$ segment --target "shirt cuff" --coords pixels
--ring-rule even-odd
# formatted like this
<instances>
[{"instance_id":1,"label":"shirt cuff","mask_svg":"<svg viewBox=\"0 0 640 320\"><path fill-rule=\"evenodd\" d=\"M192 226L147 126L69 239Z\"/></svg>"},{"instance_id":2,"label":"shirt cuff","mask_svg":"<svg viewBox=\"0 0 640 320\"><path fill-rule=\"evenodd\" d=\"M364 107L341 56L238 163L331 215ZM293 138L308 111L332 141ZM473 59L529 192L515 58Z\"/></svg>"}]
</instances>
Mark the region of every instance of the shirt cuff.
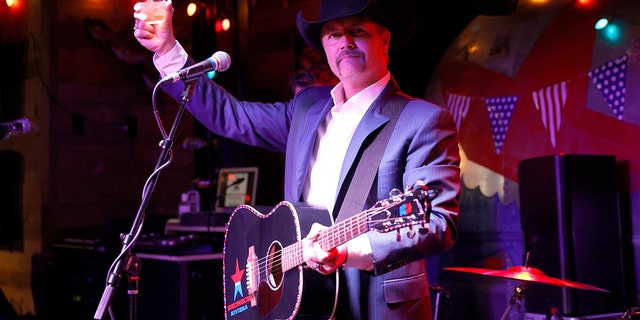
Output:
<instances>
[{"instance_id":1,"label":"shirt cuff","mask_svg":"<svg viewBox=\"0 0 640 320\"><path fill-rule=\"evenodd\" d=\"M153 58L153 62L156 68L159 72L162 78L169 74L178 71L184 67L188 59L188 54L180 44L180 43L176 41L176 45L169 51L165 54L161 56L154 54Z\"/></svg>"},{"instance_id":2,"label":"shirt cuff","mask_svg":"<svg viewBox=\"0 0 640 320\"><path fill-rule=\"evenodd\" d=\"M373 258L371 245L369 240L365 233L345 243L348 251L346 262L344 263L344 267L351 267L356 268L362 270L369 271L373 270Z\"/></svg>"}]
</instances>

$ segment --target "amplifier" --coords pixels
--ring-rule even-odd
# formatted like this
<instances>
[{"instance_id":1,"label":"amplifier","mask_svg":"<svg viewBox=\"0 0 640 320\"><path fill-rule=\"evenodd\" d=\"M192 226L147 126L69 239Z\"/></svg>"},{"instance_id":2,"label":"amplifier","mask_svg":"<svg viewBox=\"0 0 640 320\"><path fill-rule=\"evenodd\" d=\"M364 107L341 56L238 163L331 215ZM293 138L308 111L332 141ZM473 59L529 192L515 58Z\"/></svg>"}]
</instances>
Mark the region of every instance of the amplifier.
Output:
<instances>
[{"instance_id":1,"label":"amplifier","mask_svg":"<svg viewBox=\"0 0 640 320\"><path fill-rule=\"evenodd\" d=\"M175 234L167 234L163 235L155 233L150 233L146 234L142 234L136 242L135 249L136 253L142 253L163 254L172 256L179 255L190 255L212 253L221 252L224 240L224 234L220 233L197 233Z\"/></svg>"},{"instance_id":2,"label":"amplifier","mask_svg":"<svg viewBox=\"0 0 640 320\"><path fill-rule=\"evenodd\" d=\"M223 288L222 259L222 253L174 256L140 253L135 255L140 258L142 264L138 286L137 311L140 319L173 319L177 320L198 319L224 319Z\"/></svg>"}]
</instances>

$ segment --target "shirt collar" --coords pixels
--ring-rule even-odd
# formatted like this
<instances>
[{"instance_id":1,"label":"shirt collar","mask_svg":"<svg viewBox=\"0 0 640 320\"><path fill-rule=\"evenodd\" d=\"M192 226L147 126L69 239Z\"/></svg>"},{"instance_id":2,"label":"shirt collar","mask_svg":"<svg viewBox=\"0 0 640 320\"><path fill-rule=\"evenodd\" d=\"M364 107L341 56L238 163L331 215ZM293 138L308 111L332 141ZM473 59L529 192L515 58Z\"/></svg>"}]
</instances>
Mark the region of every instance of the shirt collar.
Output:
<instances>
[{"instance_id":1,"label":"shirt collar","mask_svg":"<svg viewBox=\"0 0 640 320\"><path fill-rule=\"evenodd\" d=\"M382 78L356 94L349 99L345 101L345 97L344 88L342 82L338 83L331 91L331 95L334 103L334 109L341 110L344 104L351 105L366 109L368 108L384 89L390 80L391 76L388 71Z\"/></svg>"}]
</instances>

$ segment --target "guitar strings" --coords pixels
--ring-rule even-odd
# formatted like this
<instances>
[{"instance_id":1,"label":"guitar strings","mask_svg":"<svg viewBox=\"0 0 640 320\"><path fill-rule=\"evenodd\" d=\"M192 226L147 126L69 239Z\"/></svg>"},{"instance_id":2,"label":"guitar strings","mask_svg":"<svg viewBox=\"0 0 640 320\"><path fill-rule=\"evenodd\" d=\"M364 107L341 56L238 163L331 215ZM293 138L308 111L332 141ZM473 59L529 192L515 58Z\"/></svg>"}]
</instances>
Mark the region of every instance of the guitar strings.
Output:
<instances>
[{"instance_id":1,"label":"guitar strings","mask_svg":"<svg viewBox=\"0 0 640 320\"><path fill-rule=\"evenodd\" d=\"M303 242L299 241L288 246L282 248L279 253L275 252L269 254L257 260L256 267L259 274L259 280L264 278L261 276L269 277L274 273L270 271L277 271L281 270L283 273L299 265L303 262L302 243ZM321 230L317 239L323 249L325 248L327 244L336 243L333 236L337 234L340 239L348 232L343 229L348 228L353 236L353 224L358 228L358 235L363 233L368 229L366 225L370 211L365 211L339 223L328 229ZM290 262L288 268L284 271L283 264L285 258ZM328 250L337 246L333 244Z\"/></svg>"}]
</instances>

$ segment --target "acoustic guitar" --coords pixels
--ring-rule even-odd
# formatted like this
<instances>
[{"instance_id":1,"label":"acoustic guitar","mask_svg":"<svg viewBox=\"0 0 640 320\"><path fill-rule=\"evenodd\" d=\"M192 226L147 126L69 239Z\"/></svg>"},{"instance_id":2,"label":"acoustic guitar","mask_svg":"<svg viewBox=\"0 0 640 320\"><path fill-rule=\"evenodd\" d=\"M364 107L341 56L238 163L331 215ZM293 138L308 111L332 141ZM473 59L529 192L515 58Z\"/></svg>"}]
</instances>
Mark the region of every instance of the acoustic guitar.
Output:
<instances>
[{"instance_id":1,"label":"acoustic guitar","mask_svg":"<svg viewBox=\"0 0 640 320\"><path fill-rule=\"evenodd\" d=\"M332 318L337 301L339 278L337 272L329 276L322 275L304 265L301 240L308 233L314 221L330 227L319 234L317 241L327 251L371 230L379 232L397 231L401 238L400 228L409 227L409 233L415 232L412 226L419 225L425 229L429 218L431 200L439 190L419 183L403 192L393 189L388 199L380 200L372 207L335 224L332 217L326 209L305 203L294 204L287 201L281 202L265 215L249 205L241 205L233 211L226 226L223 253L223 273L225 318L229 320L260 319L311 319Z\"/></svg>"}]
</instances>

